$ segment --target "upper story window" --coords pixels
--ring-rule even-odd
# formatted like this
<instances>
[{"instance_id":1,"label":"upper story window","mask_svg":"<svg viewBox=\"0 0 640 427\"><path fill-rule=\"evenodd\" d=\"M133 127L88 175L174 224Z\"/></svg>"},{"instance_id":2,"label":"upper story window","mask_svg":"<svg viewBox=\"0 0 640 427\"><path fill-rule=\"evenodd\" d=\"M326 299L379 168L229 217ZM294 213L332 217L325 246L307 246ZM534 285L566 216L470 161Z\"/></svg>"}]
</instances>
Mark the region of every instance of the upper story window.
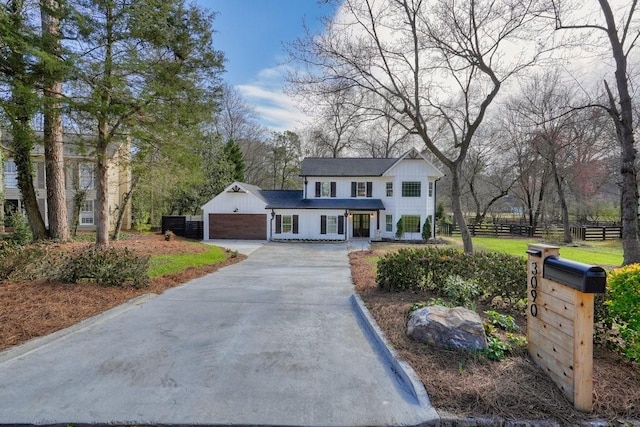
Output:
<instances>
[{"instance_id":1,"label":"upper story window","mask_svg":"<svg viewBox=\"0 0 640 427\"><path fill-rule=\"evenodd\" d=\"M316 182L315 189L315 197L336 197L336 182L330 182Z\"/></svg>"},{"instance_id":2,"label":"upper story window","mask_svg":"<svg viewBox=\"0 0 640 427\"><path fill-rule=\"evenodd\" d=\"M17 168L15 162L12 160L8 160L5 162L4 173L4 180L5 188L17 188Z\"/></svg>"},{"instance_id":3,"label":"upper story window","mask_svg":"<svg viewBox=\"0 0 640 427\"><path fill-rule=\"evenodd\" d=\"M79 166L79 180L80 188L85 190L90 189L94 189L94 165L90 163L81 163Z\"/></svg>"},{"instance_id":4,"label":"upper story window","mask_svg":"<svg viewBox=\"0 0 640 427\"><path fill-rule=\"evenodd\" d=\"M373 182L351 182L351 197L372 197Z\"/></svg>"},{"instance_id":5,"label":"upper story window","mask_svg":"<svg viewBox=\"0 0 640 427\"><path fill-rule=\"evenodd\" d=\"M386 196L388 197L392 197L393 195L393 182L387 182L386 185Z\"/></svg>"},{"instance_id":6,"label":"upper story window","mask_svg":"<svg viewBox=\"0 0 640 427\"><path fill-rule=\"evenodd\" d=\"M433 182L429 182L428 187L428 197L433 197L434 185L434 183Z\"/></svg>"},{"instance_id":7,"label":"upper story window","mask_svg":"<svg viewBox=\"0 0 640 427\"><path fill-rule=\"evenodd\" d=\"M402 184L402 197L421 197L421 181L403 181Z\"/></svg>"}]
</instances>

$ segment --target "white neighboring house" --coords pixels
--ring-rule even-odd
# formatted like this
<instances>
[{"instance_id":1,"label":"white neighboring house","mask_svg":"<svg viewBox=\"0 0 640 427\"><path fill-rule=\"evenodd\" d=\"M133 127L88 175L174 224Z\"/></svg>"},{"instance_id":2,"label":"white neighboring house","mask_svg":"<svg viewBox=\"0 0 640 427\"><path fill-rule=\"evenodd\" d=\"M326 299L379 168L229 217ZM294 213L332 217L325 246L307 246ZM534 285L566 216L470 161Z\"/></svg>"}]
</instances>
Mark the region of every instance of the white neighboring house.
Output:
<instances>
[{"instance_id":1,"label":"white neighboring house","mask_svg":"<svg viewBox=\"0 0 640 427\"><path fill-rule=\"evenodd\" d=\"M204 239L309 240L348 240L354 238L366 238L374 240L395 238L397 220L403 218L405 232L402 238L409 240L422 240L422 228L427 218L434 224L436 200L436 181L444 175L429 160L413 148L398 158L383 159L377 158L304 158L300 174L304 183L303 190L263 190L255 186L236 181L203 206Z\"/></svg>"}]
</instances>

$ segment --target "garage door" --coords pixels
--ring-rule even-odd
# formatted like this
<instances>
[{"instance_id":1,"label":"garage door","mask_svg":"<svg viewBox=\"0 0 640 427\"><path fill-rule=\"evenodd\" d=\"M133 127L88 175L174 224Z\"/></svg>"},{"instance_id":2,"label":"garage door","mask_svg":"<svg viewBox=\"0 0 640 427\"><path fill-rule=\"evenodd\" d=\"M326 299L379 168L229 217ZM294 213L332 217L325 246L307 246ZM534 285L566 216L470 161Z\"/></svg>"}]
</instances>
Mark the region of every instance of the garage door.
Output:
<instances>
[{"instance_id":1,"label":"garage door","mask_svg":"<svg viewBox=\"0 0 640 427\"><path fill-rule=\"evenodd\" d=\"M265 240L267 237L266 218L266 214L209 214L209 239L235 239L258 240Z\"/></svg>"}]
</instances>

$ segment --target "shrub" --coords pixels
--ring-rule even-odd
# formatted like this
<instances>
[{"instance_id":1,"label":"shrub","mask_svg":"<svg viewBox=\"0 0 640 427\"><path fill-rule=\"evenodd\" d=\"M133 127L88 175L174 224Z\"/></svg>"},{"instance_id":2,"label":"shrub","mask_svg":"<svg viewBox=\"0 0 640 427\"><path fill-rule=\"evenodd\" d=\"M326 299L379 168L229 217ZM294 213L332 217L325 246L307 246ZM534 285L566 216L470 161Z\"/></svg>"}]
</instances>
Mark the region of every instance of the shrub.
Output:
<instances>
[{"instance_id":1,"label":"shrub","mask_svg":"<svg viewBox=\"0 0 640 427\"><path fill-rule=\"evenodd\" d=\"M506 331L510 332L514 332L520 329L517 325L513 316L505 315L493 310L489 310L484 312L487 316L489 323Z\"/></svg>"},{"instance_id":2,"label":"shrub","mask_svg":"<svg viewBox=\"0 0 640 427\"><path fill-rule=\"evenodd\" d=\"M403 237L404 233L404 222L402 218L401 218L397 221L396 226L396 233L395 235L397 239L401 239Z\"/></svg>"},{"instance_id":3,"label":"shrub","mask_svg":"<svg viewBox=\"0 0 640 427\"><path fill-rule=\"evenodd\" d=\"M608 280L608 291L606 305L612 320L617 323L620 331L620 336L624 343L623 354L632 360L640 362L640 316L637 315L640 313L640 264L633 264L614 270L610 273Z\"/></svg>"},{"instance_id":4,"label":"shrub","mask_svg":"<svg viewBox=\"0 0 640 427\"><path fill-rule=\"evenodd\" d=\"M404 291L408 290L417 291L427 289L439 292L442 296L446 296L442 291L443 285L449 276L458 276L465 280L473 280L477 283L479 291L478 295L483 295L489 298L499 296L513 306L518 301L526 297L526 262L524 258L504 254L481 252L474 254L466 254L452 248L427 247L415 249L402 249L394 253L387 254L378 261L377 280L378 287L382 290L391 291Z\"/></svg>"},{"instance_id":5,"label":"shrub","mask_svg":"<svg viewBox=\"0 0 640 427\"><path fill-rule=\"evenodd\" d=\"M456 275L452 275L445 278L445 279L442 285L442 291L446 297L452 300L453 304L469 308L474 308L474 302L480 293L476 280L466 279Z\"/></svg>"},{"instance_id":6,"label":"shrub","mask_svg":"<svg viewBox=\"0 0 640 427\"><path fill-rule=\"evenodd\" d=\"M422 236L423 240L427 240L432 237L431 236L431 223L430 218L431 217L427 216L423 226L422 232Z\"/></svg>"},{"instance_id":7,"label":"shrub","mask_svg":"<svg viewBox=\"0 0 640 427\"><path fill-rule=\"evenodd\" d=\"M13 233L11 238L16 244L21 245L25 245L32 241L33 237L27 219L23 213L15 211L10 214L9 220L9 226L13 228Z\"/></svg>"},{"instance_id":8,"label":"shrub","mask_svg":"<svg viewBox=\"0 0 640 427\"><path fill-rule=\"evenodd\" d=\"M62 253L49 245L44 244L20 245L12 241L4 241L0 243L0 259L2 259L0 266L0 280L32 280L42 278L49 278L57 272L61 270L64 258Z\"/></svg>"},{"instance_id":9,"label":"shrub","mask_svg":"<svg viewBox=\"0 0 640 427\"><path fill-rule=\"evenodd\" d=\"M112 287L122 287L131 286L138 288L146 286L149 281L148 273L149 263L149 256L137 256L127 248L122 249L114 248L102 249L92 246L78 254L68 256L65 267L57 278L60 281L76 283L82 280L94 280L98 285Z\"/></svg>"}]
</instances>

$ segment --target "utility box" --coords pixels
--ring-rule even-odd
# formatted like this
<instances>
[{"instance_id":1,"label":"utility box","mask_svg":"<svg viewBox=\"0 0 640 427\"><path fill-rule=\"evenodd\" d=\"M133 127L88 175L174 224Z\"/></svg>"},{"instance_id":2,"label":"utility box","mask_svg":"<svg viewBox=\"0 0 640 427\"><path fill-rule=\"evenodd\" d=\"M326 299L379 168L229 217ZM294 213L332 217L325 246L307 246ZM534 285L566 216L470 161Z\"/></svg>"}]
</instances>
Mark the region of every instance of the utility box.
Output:
<instances>
[{"instance_id":1,"label":"utility box","mask_svg":"<svg viewBox=\"0 0 640 427\"><path fill-rule=\"evenodd\" d=\"M593 333L594 293L604 293L606 286L606 272L601 267L588 265L559 258L559 247L531 244L527 252L528 256L528 281L527 290L528 302L527 325L528 350L531 357L552 379L576 408L585 411L591 411L593 404Z\"/></svg>"}]
</instances>

